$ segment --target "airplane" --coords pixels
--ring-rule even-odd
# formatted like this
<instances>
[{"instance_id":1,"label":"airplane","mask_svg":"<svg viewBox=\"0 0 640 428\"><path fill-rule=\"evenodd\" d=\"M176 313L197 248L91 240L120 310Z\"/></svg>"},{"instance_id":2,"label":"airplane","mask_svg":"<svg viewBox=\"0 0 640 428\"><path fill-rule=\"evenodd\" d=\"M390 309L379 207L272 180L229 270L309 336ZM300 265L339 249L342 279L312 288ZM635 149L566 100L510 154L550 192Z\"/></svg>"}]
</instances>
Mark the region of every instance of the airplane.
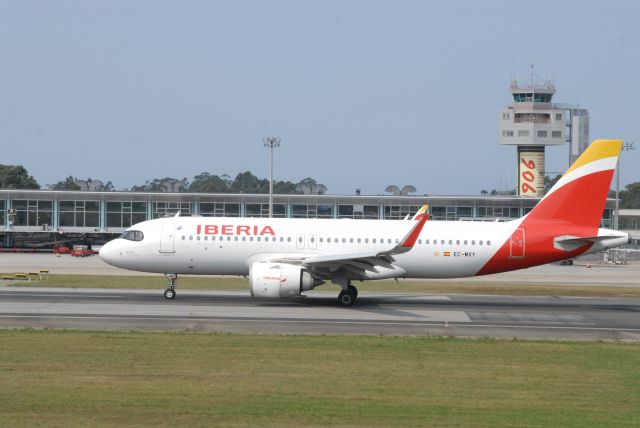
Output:
<instances>
[{"instance_id":1,"label":"airplane","mask_svg":"<svg viewBox=\"0 0 640 428\"><path fill-rule=\"evenodd\" d=\"M626 233L599 227L622 142L618 140L595 140L530 212L520 218L505 222L429 221L428 209L425 205L410 220L300 219L200 217L177 216L149 220L134 225L100 249L99 255L106 263L125 269L166 274L168 282L164 298L173 300L178 275L236 275L248 277L250 295L256 298L295 298L328 281L340 286L338 305L349 307L355 303L359 292L352 281L407 278L460 278L499 273L541 265L627 244L631 237Z\"/></svg>"}]
</instances>

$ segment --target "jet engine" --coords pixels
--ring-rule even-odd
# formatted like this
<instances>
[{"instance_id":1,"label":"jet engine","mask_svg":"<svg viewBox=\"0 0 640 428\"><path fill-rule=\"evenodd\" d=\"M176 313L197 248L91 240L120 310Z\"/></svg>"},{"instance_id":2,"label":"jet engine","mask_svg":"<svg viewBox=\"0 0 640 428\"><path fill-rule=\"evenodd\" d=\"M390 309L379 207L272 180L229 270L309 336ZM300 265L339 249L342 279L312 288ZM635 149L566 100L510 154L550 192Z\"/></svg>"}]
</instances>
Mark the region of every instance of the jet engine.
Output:
<instances>
[{"instance_id":1,"label":"jet engine","mask_svg":"<svg viewBox=\"0 0 640 428\"><path fill-rule=\"evenodd\" d=\"M312 277L309 272L305 270L300 266L283 263L256 262L251 265L249 275L250 291L252 296L258 298L289 298L299 296L301 292L310 290L323 283L323 281Z\"/></svg>"}]
</instances>

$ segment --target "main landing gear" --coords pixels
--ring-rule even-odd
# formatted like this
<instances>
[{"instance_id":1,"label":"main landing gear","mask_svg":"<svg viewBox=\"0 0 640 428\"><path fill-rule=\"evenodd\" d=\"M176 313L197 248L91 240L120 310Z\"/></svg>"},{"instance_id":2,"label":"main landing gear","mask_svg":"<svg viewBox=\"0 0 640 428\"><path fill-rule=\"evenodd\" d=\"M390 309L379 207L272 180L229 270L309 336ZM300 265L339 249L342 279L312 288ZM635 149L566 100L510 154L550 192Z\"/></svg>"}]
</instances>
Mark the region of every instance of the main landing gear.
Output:
<instances>
[{"instance_id":1,"label":"main landing gear","mask_svg":"<svg viewBox=\"0 0 640 428\"><path fill-rule=\"evenodd\" d=\"M341 291L338 297L338 302L341 306L348 307L352 306L355 302L357 298L358 294L358 289L349 283L348 283L345 289Z\"/></svg>"},{"instance_id":2,"label":"main landing gear","mask_svg":"<svg viewBox=\"0 0 640 428\"><path fill-rule=\"evenodd\" d=\"M165 299L169 299L170 300L175 298L176 294L175 288L177 284L177 274L166 274L167 279L168 287L164 292L164 295Z\"/></svg>"}]
</instances>

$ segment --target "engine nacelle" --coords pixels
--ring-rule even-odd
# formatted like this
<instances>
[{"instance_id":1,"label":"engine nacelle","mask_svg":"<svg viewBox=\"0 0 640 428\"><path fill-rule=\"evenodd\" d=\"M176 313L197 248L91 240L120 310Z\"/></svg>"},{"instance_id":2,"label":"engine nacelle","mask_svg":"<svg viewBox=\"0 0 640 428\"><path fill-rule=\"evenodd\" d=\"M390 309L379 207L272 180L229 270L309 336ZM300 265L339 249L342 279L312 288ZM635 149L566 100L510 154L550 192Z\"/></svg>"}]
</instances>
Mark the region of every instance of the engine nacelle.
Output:
<instances>
[{"instance_id":1,"label":"engine nacelle","mask_svg":"<svg viewBox=\"0 0 640 428\"><path fill-rule=\"evenodd\" d=\"M300 266L281 263L258 262L251 265L249 275L250 291L252 296L258 298L289 298L299 296L301 292L310 290L324 282L314 278Z\"/></svg>"}]
</instances>

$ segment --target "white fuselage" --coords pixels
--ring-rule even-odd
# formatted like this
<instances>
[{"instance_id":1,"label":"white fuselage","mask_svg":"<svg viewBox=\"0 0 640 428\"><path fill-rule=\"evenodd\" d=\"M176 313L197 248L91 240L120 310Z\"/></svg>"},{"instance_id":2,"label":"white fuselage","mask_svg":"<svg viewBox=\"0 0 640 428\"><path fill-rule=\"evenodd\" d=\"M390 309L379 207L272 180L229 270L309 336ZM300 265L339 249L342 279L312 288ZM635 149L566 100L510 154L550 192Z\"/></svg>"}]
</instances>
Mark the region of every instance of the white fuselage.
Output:
<instances>
[{"instance_id":1,"label":"white fuselage","mask_svg":"<svg viewBox=\"0 0 640 428\"><path fill-rule=\"evenodd\" d=\"M143 222L130 228L143 232L144 238L137 242L121 239L113 240L104 246L99 255L109 263L123 268L148 272L194 274L247 275L251 263L278 258L301 258L315 255L356 254L389 250L399 241L411 226L411 221L382 220L276 219L189 217L173 217ZM427 221L414 247L407 253L396 255L394 265L406 272L402 277L421 278L441 278L474 276L504 243L518 226L519 220L508 222L471 222Z\"/></svg>"}]
</instances>

